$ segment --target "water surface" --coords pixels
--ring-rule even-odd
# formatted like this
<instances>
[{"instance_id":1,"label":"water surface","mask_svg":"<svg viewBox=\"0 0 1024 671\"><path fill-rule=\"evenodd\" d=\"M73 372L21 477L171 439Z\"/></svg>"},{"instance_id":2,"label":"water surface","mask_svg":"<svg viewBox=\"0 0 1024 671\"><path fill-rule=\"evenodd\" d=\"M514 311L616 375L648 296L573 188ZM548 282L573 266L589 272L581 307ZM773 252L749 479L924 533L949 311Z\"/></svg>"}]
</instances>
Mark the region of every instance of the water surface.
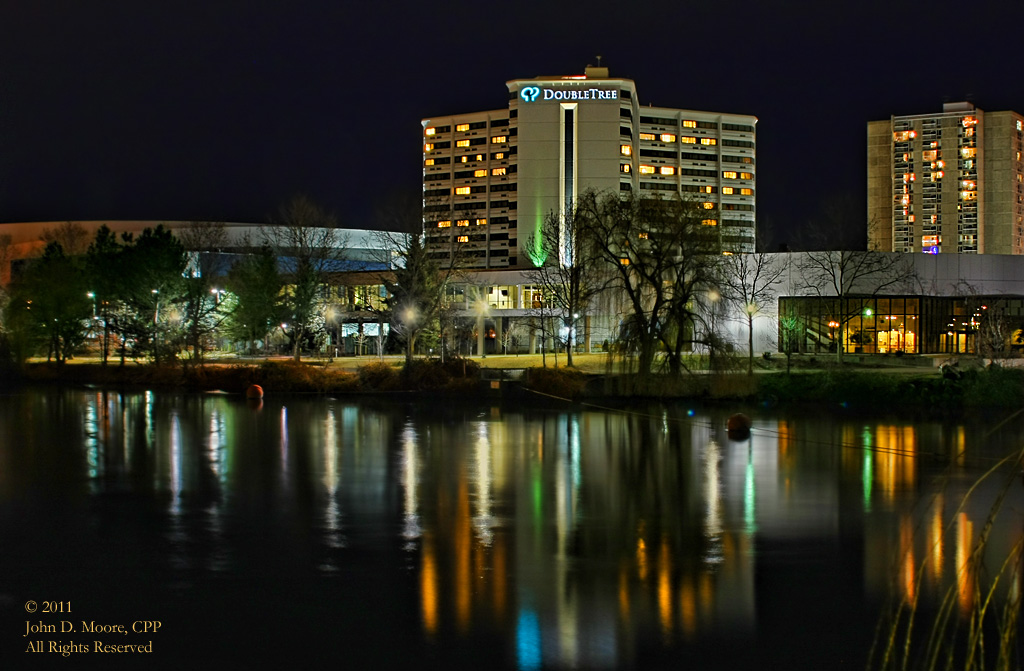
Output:
<instances>
[{"instance_id":1,"label":"water surface","mask_svg":"<svg viewBox=\"0 0 1024 671\"><path fill-rule=\"evenodd\" d=\"M0 646L27 668L42 668L55 659L25 653L25 622L160 620L159 633L124 637L123 643L154 641L145 668L253 664L271 658L350 668L807 668L863 668L882 606L890 594L936 599L952 586L967 609L974 577L959 568L984 522L999 479L989 477L961 510L961 498L975 478L1020 443L1021 417L951 421L853 417L844 411L787 416L758 411L750 438L731 441L723 430L728 412L653 405L613 411L594 407L535 408L367 403L319 397L268 398L257 406L239 396L42 389L0 397L0 602L4 617ZM1005 552L1023 533L1021 486L1005 502L991 553ZM22 607L28 599L73 602L74 617L27 615ZM77 655L73 662L139 664L119 655ZM91 644L94 637L80 632L33 637Z\"/></svg>"}]
</instances>

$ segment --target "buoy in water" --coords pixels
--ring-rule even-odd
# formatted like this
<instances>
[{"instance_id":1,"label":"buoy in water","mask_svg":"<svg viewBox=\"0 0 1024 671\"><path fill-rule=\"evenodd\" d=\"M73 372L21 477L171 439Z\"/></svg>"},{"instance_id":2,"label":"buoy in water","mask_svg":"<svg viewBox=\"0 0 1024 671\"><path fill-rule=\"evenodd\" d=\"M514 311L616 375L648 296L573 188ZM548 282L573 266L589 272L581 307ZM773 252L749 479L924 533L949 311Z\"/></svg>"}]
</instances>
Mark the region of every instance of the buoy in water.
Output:
<instances>
[{"instance_id":1,"label":"buoy in water","mask_svg":"<svg viewBox=\"0 0 1024 671\"><path fill-rule=\"evenodd\" d=\"M750 418L744 414L737 413L730 416L727 423L727 431L730 438L737 439L742 439L749 435L752 422Z\"/></svg>"},{"instance_id":2,"label":"buoy in water","mask_svg":"<svg viewBox=\"0 0 1024 671\"><path fill-rule=\"evenodd\" d=\"M263 395L263 390L261 386L253 384L248 387L246 391L246 398L251 399L262 399Z\"/></svg>"}]
</instances>

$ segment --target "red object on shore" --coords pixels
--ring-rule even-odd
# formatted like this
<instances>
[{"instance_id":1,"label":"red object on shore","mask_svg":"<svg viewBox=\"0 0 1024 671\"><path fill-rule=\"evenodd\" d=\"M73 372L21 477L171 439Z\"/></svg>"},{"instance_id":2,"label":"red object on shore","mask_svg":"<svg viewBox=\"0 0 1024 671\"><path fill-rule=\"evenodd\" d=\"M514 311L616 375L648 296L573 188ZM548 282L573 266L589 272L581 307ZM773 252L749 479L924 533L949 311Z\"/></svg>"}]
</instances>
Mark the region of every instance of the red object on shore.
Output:
<instances>
[{"instance_id":1,"label":"red object on shore","mask_svg":"<svg viewBox=\"0 0 1024 671\"><path fill-rule=\"evenodd\" d=\"M248 387L246 391L246 397L249 399L262 399L263 395L263 390L261 386L253 384Z\"/></svg>"}]
</instances>

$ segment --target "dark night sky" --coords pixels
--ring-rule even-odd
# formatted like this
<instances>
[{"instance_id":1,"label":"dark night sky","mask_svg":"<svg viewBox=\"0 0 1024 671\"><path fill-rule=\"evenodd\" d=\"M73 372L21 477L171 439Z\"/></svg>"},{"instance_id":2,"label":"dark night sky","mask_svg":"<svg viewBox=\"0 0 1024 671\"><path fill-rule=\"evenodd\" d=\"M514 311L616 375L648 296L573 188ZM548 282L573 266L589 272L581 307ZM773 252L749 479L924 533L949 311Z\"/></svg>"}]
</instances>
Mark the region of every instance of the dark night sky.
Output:
<instances>
[{"instance_id":1,"label":"dark night sky","mask_svg":"<svg viewBox=\"0 0 1024 671\"><path fill-rule=\"evenodd\" d=\"M943 101L970 99L985 110L1024 109L1020 8L1016 2L863 2L848 10L827 2L792 2L650 3L544 1L377 3L336 0L207 0L191 3L156 0L0 0L0 221L104 219L265 221L288 197L301 191L337 213L344 226L370 227L375 206L396 191L419 189L421 117L505 107L507 79L578 73L600 53L613 75L635 79L641 104L758 115L758 217L773 223L775 242L807 236L823 226L814 219L823 202L845 196L858 208L847 231L828 230L830 240L855 244L863 240L866 121L891 115L939 111Z\"/></svg>"}]
</instances>

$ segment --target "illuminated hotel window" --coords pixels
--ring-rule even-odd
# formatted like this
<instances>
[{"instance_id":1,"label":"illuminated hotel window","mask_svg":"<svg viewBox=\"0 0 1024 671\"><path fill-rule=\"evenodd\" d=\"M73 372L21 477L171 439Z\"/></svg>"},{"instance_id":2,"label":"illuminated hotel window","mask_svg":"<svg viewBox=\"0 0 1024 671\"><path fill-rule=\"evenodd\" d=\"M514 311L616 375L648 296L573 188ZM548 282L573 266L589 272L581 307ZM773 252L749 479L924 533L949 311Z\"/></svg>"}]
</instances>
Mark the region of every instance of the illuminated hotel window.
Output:
<instances>
[{"instance_id":1,"label":"illuminated hotel window","mask_svg":"<svg viewBox=\"0 0 1024 671\"><path fill-rule=\"evenodd\" d=\"M704 145L715 145L717 144L717 140L713 138L701 138L701 144Z\"/></svg>"},{"instance_id":2,"label":"illuminated hotel window","mask_svg":"<svg viewBox=\"0 0 1024 671\"><path fill-rule=\"evenodd\" d=\"M648 239L650 235L646 232L640 232L638 235L639 239Z\"/></svg>"},{"instance_id":3,"label":"illuminated hotel window","mask_svg":"<svg viewBox=\"0 0 1024 671\"><path fill-rule=\"evenodd\" d=\"M446 228L451 227L451 221L449 220L445 220L437 222L437 227L440 228Z\"/></svg>"},{"instance_id":4,"label":"illuminated hotel window","mask_svg":"<svg viewBox=\"0 0 1024 671\"><path fill-rule=\"evenodd\" d=\"M469 241L469 236L463 235L462 236L458 236L457 241L460 243L464 243Z\"/></svg>"},{"instance_id":5,"label":"illuminated hotel window","mask_svg":"<svg viewBox=\"0 0 1024 671\"><path fill-rule=\"evenodd\" d=\"M639 170L640 174L654 174L656 171L654 166L648 165L640 165Z\"/></svg>"},{"instance_id":6,"label":"illuminated hotel window","mask_svg":"<svg viewBox=\"0 0 1024 671\"><path fill-rule=\"evenodd\" d=\"M711 226L716 226L717 224L717 220L713 219L705 219L701 221L702 225Z\"/></svg>"},{"instance_id":7,"label":"illuminated hotel window","mask_svg":"<svg viewBox=\"0 0 1024 671\"><path fill-rule=\"evenodd\" d=\"M495 136L491 138L492 143L499 144L507 142L507 136L502 135L500 136Z\"/></svg>"},{"instance_id":8,"label":"illuminated hotel window","mask_svg":"<svg viewBox=\"0 0 1024 671\"><path fill-rule=\"evenodd\" d=\"M429 136L433 136L436 132L436 128L432 127L426 128L425 135Z\"/></svg>"},{"instance_id":9,"label":"illuminated hotel window","mask_svg":"<svg viewBox=\"0 0 1024 671\"><path fill-rule=\"evenodd\" d=\"M460 124L456 125L456 131L462 132L470 130L469 129L469 124L467 123L463 123L465 124Z\"/></svg>"},{"instance_id":10,"label":"illuminated hotel window","mask_svg":"<svg viewBox=\"0 0 1024 671\"><path fill-rule=\"evenodd\" d=\"M474 177L483 177L487 175L487 170L485 169L479 169L474 171Z\"/></svg>"},{"instance_id":11,"label":"illuminated hotel window","mask_svg":"<svg viewBox=\"0 0 1024 671\"><path fill-rule=\"evenodd\" d=\"M697 140L698 139L694 137L684 136L679 139L681 143L692 144L696 144Z\"/></svg>"},{"instance_id":12,"label":"illuminated hotel window","mask_svg":"<svg viewBox=\"0 0 1024 671\"><path fill-rule=\"evenodd\" d=\"M974 158L976 155L976 148L963 148L961 151L962 156L965 158Z\"/></svg>"},{"instance_id":13,"label":"illuminated hotel window","mask_svg":"<svg viewBox=\"0 0 1024 671\"><path fill-rule=\"evenodd\" d=\"M682 123L683 127L688 128L695 128L698 126L697 125L696 121L690 120L684 120Z\"/></svg>"},{"instance_id":14,"label":"illuminated hotel window","mask_svg":"<svg viewBox=\"0 0 1024 671\"><path fill-rule=\"evenodd\" d=\"M468 218L463 220L457 220L456 223L457 226L464 227L469 226L469 222Z\"/></svg>"},{"instance_id":15,"label":"illuminated hotel window","mask_svg":"<svg viewBox=\"0 0 1024 671\"><path fill-rule=\"evenodd\" d=\"M457 187L455 190L456 195L468 195L471 191L471 187L467 186L462 187Z\"/></svg>"},{"instance_id":16,"label":"illuminated hotel window","mask_svg":"<svg viewBox=\"0 0 1024 671\"><path fill-rule=\"evenodd\" d=\"M935 246L941 244L941 236L935 235L922 236L922 246L926 247Z\"/></svg>"},{"instance_id":17,"label":"illuminated hotel window","mask_svg":"<svg viewBox=\"0 0 1024 671\"><path fill-rule=\"evenodd\" d=\"M699 192L710 193L714 193L714 187L710 186L704 186L700 187Z\"/></svg>"},{"instance_id":18,"label":"illuminated hotel window","mask_svg":"<svg viewBox=\"0 0 1024 671\"><path fill-rule=\"evenodd\" d=\"M491 172L492 176L504 176L507 172L507 168L503 167L499 167L497 168L493 168Z\"/></svg>"},{"instance_id":19,"label":"illuminated hotel window","mask_svg":"<svg viewBox=\"0 0 1024 671\"><path fill-rule=\"evenodd\" d=\"M497 160L502 160L506 157L504 152L496 152L492 154L492 159Z\"/></svg>"},{"instance_id":20,"label":"illuminated hotel window","mask_svg":"<svg viewBox=\"0 0 1024 671\"><path fill-rule=\"evenodd\" d=\"M620 164L620 171L623 173L630 173L631 171L631 165L629 164Z\"/></svg>"},{"instance_id":21,"label":"illuminated hotel window","mask_svg":"<svg viewBox=\"0 0 1024 671\"><path fill-rule=\"evenodd\" d=\"M676 140L676 134L664 133L659 136L662 143L674 143Z\"/></svg>"},{"instance_id":22,"label":"illuminated hotel window","mask_svg":"<svg viewBox=\"0 0 1024 671\"><path fill-rule=\"evenodd\" d=\"M741 195L750 196L754 195L753 194L753 189L749 188L743 188L739 191Z\"/></svg>"},{"instance_id":23,"label":"illuminated hotel window","mask_svg":"<svg viewBox=\"0 0 1024 671\"><path fill-rule=\"evenodd\" d=\"M424 145L424 150L425 152L429 152L433 150L434 148L434 144L432 143L428 143Z\"/></svg>"},{"instance_id":24,"label":"illuminated hotel window","mask_svg":"<svg viewBox=\"0 0 1024 671\"><path fill-rule=\"evenodd\" d=\"M934 150L927 151L922 151L922 157L923 161L930 162L936 160L938 152Z\"/></svg>"},{"instance_id":25,"label":"illuminated hotel window","mask_svg":"<svg viewBox=\"0 0 1024 671\"><path fill-rule=\"evenodd\" d=\"M731 171L724 171L722 174L723 178L730 179L735 179L738 177L737 172Z\"/></svg>"},{"instance_id":26,"label":"illuminated hotel window","mask_svg":"<svg viewBox=\"0 0 1024 671\"><path fill-rule=\"evenodd\" d=\"M431 159L426 159L425 164L428 166L433 166L435 163L434 159L430 158Z\"/></svg>"},{"instance_id":27,"label":"illuminated hotel window","mask_svg":"<svg viewBox=\"0 0 1024 671\"><path fill-rule=\"evenodd\" d=\"M675 175L675 168L670 166L662 166L660 169L660 175Z\"/></svg>"},{"instance_id":28,"label":"illuminated hotel window","mask_svg":"<svg viewBox=\"0 0 1024 671\"><path fill-rule=\"evenodd\" d=\"M1024 124L1021 120L1017 120L1016 123L1016 128L1019 132L1020 131L1024 130Z\"/></svg>"},{"instance_id":29,"label":"illuminated hotel window","mask_svg":"<svg viewBox=\"0 0 1024 671\"><path fill-rule=\"evenodd\" d=\"M961 199L965 201L973 201L977 200L977 192L973 191L964 191L961 195Z\"/></svg>"},{"instance_id":30,"label":"illuminated hotel window","mask_svg":"<svg viewBox=\"0 0 1024 671\"><path fill-rule=\"evenodd\" d=\"M942 171L937 171L932 173L931 174L931 181L935 182L936 181L940 179L944 176L944 172Z\"/></svg>"},{"instance_id":31,"label":"illuminated hotel window","mask_svg":"<svg viewBox=\"0 0 1024 671\"><path fill-rule=\"evenodd\" d=\"M972 116L967 116L962 119L962 123L965 127L972 126L977 124L977 118Z\"/></svg>"},{"instance_id":32,"label":"illuminated hotel window","mask_svg":"<svg viewBox=\"0 0 1024 671\"><path fill-rule=\"evenodd\" d=\"M478 225L486 225L487 223L487 219L483 218L479 218L475 220L475 224Z\"/></svg>"},{"instance_id":33,"label":"illuminated hotel window","mask_svg":"<svg viewBox=\"0 0 1024 671\"><path fill-rule=\"evenodd\" d=\"M638 135L640 136L640 140L645 141L653 141L656 139L656 135L653 133L644 133L642 132Z\"/></svg>"},{"instance_id":34,"label":"illuminated hotel window","mask_svg":"<svg viewBox=\"0 0 1024 671\"><path fill-rule=\"evenodd\" d=\"M481 154L477 154L474 160L476 161L480 161L484 160L484 156Z\"/></svg>"},{"instance_id":35,"label":"illuminated hotel window","mask_svg":"<svg viewBox=\"0 0 1024 671\"><path fill-rule=\"evenodd\" d=\"M460 162L462 163L466 163L469 161L469 157L464 155L460 158Z\"/></svg>"},{"instance_id":36,"label":"illuminated hotel window","mask_svg":"<svg viewBox=\"0 0 1024 671\"><path fill-rule=\"evenodd\" d=\"M703 204L703 208L707 210L714 209L714 203L710 202L704 202Z\"/></svg>"},{"instance_id":37,"label":"illuminated hotel window","mask_svg":"<svg viewBox=\"0 0 1024 671\"><path fill-rule=\"evenodd\" d=\"M470 145L470 140L468 139L462 139L464 140L459 140L456 142L456 146L459 147L469 147Z\"/></svg>"},{"instance_id":38,"label":"illuminated hotel window","mask_svg":"<svg viewBox=\"0 0 1024 671\"><path fill-rule=\"evenodd\" d=\"M748 172L744 172L739 175L740 179L748 180L753 179L753 174Z\"/></svg>"},{"instance_id":39,"label":"illuminated hotel window","mask_svg":"<svg viewBox=\"0 0 1024 671\"><path fill-rule=\"evenodd\" d=\"M631 145L625 144L620 146L620 154L625 156L629 156L632 154Z\"/></svg>"},{"instance_id":40,"label":"illuminated hotel window","mask_svg":"<svg viewBox=\"0 0 1024 671\"><path fill-rule=\"evenodd\" d=\"M625 266L626 266L630 265L630 261L629 258L620 258L619 263L620 261L620 265Z\"/></svg>"},{"instance_id":41,"label":"illuminated hotel window","mask_svg":"<svg viewBox=\"0 0 1024 671\"><path fill-rule=\"evenodd\" d=\"M727 195L731 195L734 193L734 189L731 187L723 187L722 190L722 194Z\"/></svg>"},{"instance_id":42,"label":"illuminated hotel window","mask_svg":"<svg viewBox=\"0 0 1024 671\"><path fill-rule=\"evenodd\" d=\"M908 215L908 220L910 223L914 223L916 220L916 216L911 214L912 215Z\"/></svg>"}]
</instances>

